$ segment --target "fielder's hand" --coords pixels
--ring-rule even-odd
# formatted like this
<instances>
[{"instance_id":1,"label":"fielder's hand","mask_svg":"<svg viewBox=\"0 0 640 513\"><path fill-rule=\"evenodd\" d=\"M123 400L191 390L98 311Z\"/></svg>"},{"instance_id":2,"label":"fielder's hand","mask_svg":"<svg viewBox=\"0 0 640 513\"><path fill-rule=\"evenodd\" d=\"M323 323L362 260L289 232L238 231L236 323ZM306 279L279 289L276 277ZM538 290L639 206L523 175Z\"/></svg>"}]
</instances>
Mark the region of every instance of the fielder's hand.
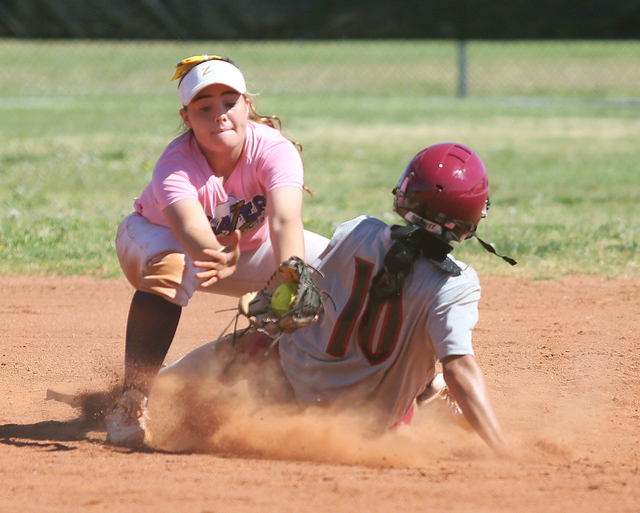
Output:
<instances>
[{"instance_id":1,"label":"fielder's hand","mask_svg":"<svg viewBox=\"0 0 640 513\"><path fill-rule=\"evenodd\" d=\"M233 239L229 245L219 250L204 249L203 253L211 258L211 260L201 261L194 261L194 266L204 269L196 274L197 278L206 280L199 286L204 289L222 279L229 277L235 272L237 263L240 256L239 244L241 237L241 232L237 229L233 234Z\"/></svg>"}]
</instances>

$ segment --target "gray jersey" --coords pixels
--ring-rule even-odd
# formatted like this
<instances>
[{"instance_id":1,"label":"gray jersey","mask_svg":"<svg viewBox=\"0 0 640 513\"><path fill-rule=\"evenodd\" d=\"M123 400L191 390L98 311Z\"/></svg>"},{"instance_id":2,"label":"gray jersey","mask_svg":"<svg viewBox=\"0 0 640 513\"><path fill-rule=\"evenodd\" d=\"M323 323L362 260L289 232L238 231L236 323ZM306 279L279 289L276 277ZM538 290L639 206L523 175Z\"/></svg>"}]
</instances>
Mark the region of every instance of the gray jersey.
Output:
<instances>
[{"instance_id":1,"label":"gray jersey","mask_svg":"<svg viewBox=\"0 0 640 513\"><path fill-rule=\"evenodd\" d=\"M338 404L355 408L373 407L383 427L391 427L403 416L434 374L436 361L450 355L473 354L472 331L478 319L479 281L474 270L458 261L463 273L457 277L447 274L425 259L419 259L404 284L401 297L381 303L370 302L368 292L371 281L383 264L384 257L392 244L389 226L377 219L361 216L340 226L323 254L313 263L325 276L315 275L320 289L328 292L331 298L326 300L326 311L321 321L282 338L279 343L282 367L293 387L299 401L306 405Z\"/></svg>"}]
</instances>

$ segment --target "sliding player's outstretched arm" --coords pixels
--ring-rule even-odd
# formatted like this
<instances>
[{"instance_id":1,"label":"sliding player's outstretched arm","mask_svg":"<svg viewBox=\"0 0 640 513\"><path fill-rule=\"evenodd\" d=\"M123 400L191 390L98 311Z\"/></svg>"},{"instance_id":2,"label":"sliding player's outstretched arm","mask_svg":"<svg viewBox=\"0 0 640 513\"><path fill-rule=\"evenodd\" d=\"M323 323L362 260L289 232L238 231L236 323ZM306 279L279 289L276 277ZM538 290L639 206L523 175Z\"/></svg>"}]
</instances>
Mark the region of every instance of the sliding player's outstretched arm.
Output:
<instances>
[{"instance_id":1,"label":"sliding player's outstretched arm","mask_svg":"<svg viewBox=\"0 0 640 513\"><path fill-rule=\"evenodd\" d=\"M473 355L464 355L462 356L449 356L442 361L444 378L451 392L461 409L466 419L483 440L497 453L503 455L507 454L507 443L492 406L483 373Z\"/></svg>"}]
</instances>

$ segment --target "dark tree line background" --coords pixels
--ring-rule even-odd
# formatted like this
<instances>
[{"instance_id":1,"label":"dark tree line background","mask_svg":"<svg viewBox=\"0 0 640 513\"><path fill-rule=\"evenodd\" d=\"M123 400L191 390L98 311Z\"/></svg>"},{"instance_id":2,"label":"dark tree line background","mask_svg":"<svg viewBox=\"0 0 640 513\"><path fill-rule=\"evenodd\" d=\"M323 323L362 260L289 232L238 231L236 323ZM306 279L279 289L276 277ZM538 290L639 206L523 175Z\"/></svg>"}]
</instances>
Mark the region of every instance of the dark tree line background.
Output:
<instances>
[{"instance_id":1,"label":"dark tree line background","mask_svg":"<svg viewBox=\"0 0 640 513\"><path fill-rule=\"evenodd\" d=\"M375 39L380 38L469 39L637 39L640 34L640 0L582 0L578 2L550 0L0 0L0 37L37 38L160 39L178 40L253 39Z\"/></svg>"}]
</instances>

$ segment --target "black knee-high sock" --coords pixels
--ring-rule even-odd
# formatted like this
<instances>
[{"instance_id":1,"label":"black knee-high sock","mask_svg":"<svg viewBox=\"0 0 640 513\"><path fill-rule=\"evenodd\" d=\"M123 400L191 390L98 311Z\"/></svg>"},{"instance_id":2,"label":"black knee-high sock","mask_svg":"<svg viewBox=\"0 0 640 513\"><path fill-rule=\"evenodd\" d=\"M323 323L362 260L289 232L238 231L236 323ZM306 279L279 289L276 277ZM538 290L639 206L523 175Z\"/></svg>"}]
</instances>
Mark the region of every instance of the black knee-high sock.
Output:
<instances>
[{"instance_id":1,"label":"black knee-high sock","mask_svg":"<svg viewBox=\"0 0 640 513\"><path fill-rule=\"evenodd\" d=\"M140 291L136 291L132 299L127 323L125 353L125 375L124 384L125 390L129 388L135 388L146 393L160 368L174 338L181 314L182 307L172 303L157 295Z\"/></svg>"}]
</instances>

